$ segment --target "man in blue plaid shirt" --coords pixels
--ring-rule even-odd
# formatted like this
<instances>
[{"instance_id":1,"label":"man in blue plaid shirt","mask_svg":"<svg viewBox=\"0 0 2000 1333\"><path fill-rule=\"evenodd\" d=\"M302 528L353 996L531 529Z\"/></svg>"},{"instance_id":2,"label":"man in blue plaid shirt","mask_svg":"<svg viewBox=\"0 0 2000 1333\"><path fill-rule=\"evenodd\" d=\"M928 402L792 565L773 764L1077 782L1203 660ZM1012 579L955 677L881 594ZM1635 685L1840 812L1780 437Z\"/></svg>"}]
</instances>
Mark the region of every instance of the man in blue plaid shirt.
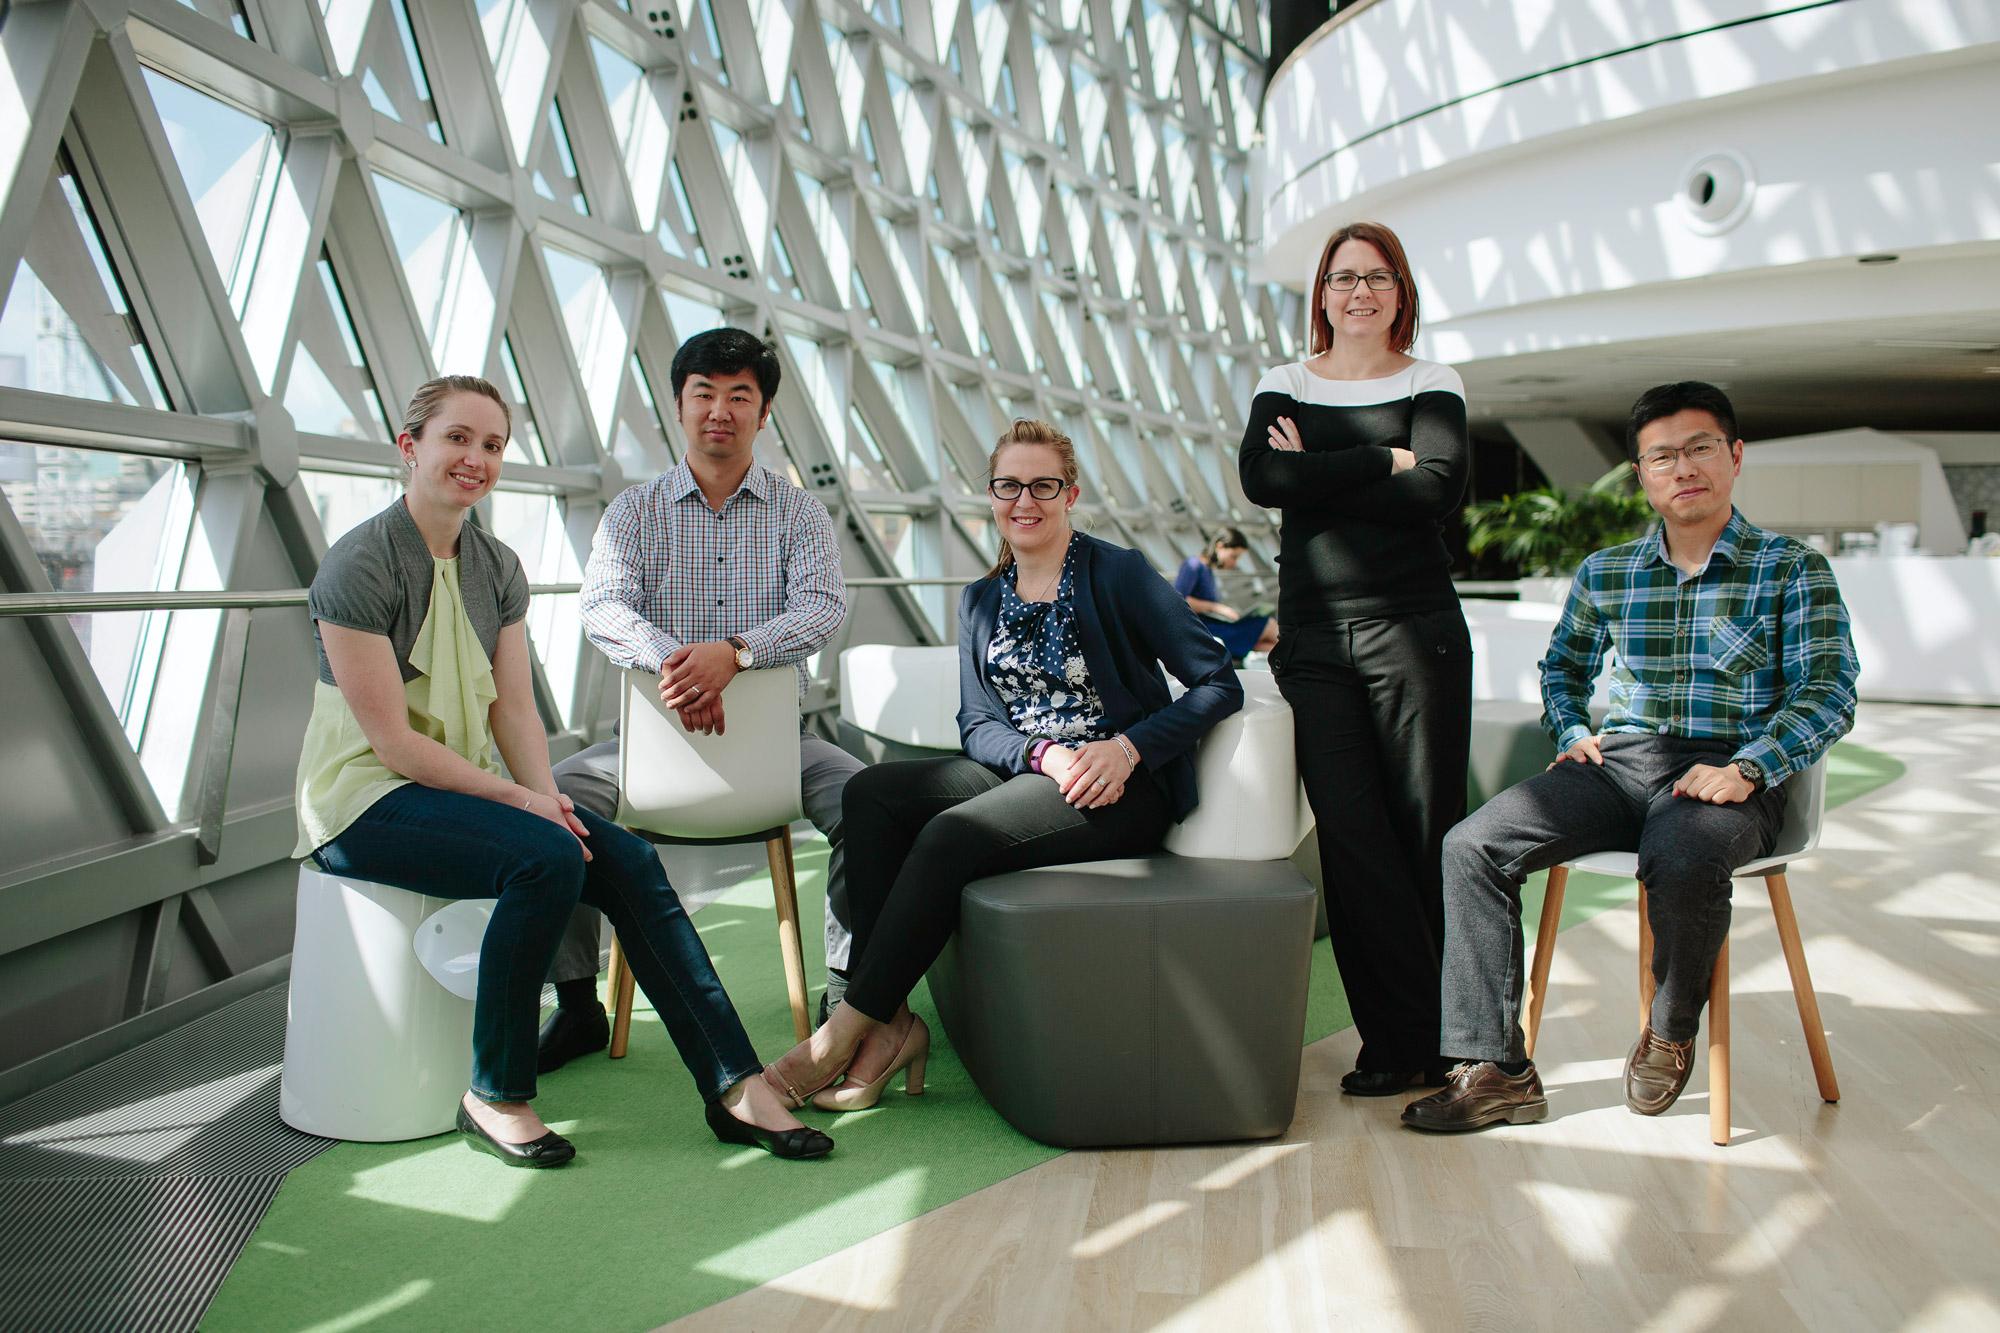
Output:
<instances>
[{"instance_id":1,"label":"man in blue plaid shirt","mask_svg":"<svg viewBox=\"0 0 2000 1333\"><path fill-rule=\"evenodd\" d=\"M773 349L748 331L725 327L692 337L677 351L670 371L674 401L689 450L679 466L614 498L600 521L581 594L581 617L590 640L618 667L658 673L660 697L690 730L725 730L725 689L738 670L796 663L803 695L806 658L829 640L845 620L846 602L838 545L830 516L821 502L753 458L754 441L768 419L782 370ZM840 998L849 948L842 836L842 792L861 762L818 736L804 734L799 755L804 814L830 840L826 941L829 983L820 1011ZM608 1043L608 1025L597 999L598 912L579 907L551 968L560 1004L542 1030L538 1068L543 1073ZM590 746L554 768L558 789L605 820L616 818L618 740Z\"/></svg>"},{"instance_id":2,"label":"man in blue plaid shirt","mask_svg":"<svg viewBox=\"0 0 2000 1333\"><path fill-rule=\"evenodd\" d=\"M1729 502L1743 450L1729 399L1711 384L1680 382L1647 390L1630 413L1626 442L1643 490L1661 522L1636 542L1595 552L1581 566L1541 667L1546 723L1560 752L1549 770L1495 797L1447 835L1444 851L1446 929L1440 1050L1456 1061L1443 1089L1405 1107L1405 1125L1450 1132L1542 1119L1548 1108L1518 1022L1524 984L1520 891L1525 876L1597 850L1636 850L1654 938L1652 1008L1625 1065L1625 1097L1633 1112L1656 1116L1671 1106L1686 1085L1709 979L1729 926L1732 869L1769 853L1782 822L1787 780L1814 764L1853 725L1858 667L1839 590L1825 558L1799 541L1754 527ZM1587 703L1607 647L1615 652L1608 721L1594 733Z\"/></svg>"}]
</instances>

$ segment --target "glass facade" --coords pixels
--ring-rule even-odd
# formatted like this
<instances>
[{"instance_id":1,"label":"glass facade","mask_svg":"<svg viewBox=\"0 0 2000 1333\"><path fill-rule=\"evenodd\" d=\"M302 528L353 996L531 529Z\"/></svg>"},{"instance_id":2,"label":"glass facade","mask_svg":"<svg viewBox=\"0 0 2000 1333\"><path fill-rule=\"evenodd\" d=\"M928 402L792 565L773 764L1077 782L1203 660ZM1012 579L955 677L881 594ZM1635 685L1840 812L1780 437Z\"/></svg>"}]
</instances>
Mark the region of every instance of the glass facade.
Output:
<instances>
[{"instance_id":1,"label":"glass facade","mask_svg":"<svg viewBox=\"0 0 2000 1333\"><path fill-rule=\"evenodd\" d=\"M539 5L529 0L480 0L465 10L388 0L324 0L266 28L269 5L188 3L205 42L156 33L135 15L136 40L103 58L129 65L79 96L50 160L0 164L43 183L0 310L0 394L22 389L145 414L145 421L86 420L54 449L32 438L0 447L6 500L55 588L103 587L101 550L144 512L158 521L147 551L213 555L198 577L161 565L132 587L229 586L231 575L202 497L236 449L267 486L286 481L295 451L301 512L318 526L293 575L307 581L315 553L396 495L400 402L431 373L484 373L513 403L515 427L502 488L479 517L518 550L537 583L577 582L606 496L673 465L681 451L668 368L682 338L725 322L753 329L776 347L786 375L758 456L816 493L835 515L849 578L922 581L970 578L990 559L994 539L982 487L990 442L1017 415L1050 419L1075 438L1084 471L1079 524L1171 567L1216 525L1266 526L1237 492L1231 455L1257 368L1291 356L1297 299L1244 281L1243 199L1262 60L1257 6L1244 0L908 0L904 3ZM555 725L592 728L605 698L568 595L540 601L531 633ZM951 637L949 584L856 587L850 635L935 643ZM293 77L271 83L274 53ZM131 693L129 668L106 691Z\"/></svg>"}]
</instances>

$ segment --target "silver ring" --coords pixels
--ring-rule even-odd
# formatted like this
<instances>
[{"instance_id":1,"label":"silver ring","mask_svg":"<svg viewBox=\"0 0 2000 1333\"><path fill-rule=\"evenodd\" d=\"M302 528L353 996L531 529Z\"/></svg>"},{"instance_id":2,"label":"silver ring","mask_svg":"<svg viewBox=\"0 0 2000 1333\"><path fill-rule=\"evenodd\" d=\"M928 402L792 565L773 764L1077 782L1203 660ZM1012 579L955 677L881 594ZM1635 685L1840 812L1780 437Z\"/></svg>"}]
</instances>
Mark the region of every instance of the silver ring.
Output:
<instances>
[{"instance_id":1,"label":"silver ring","mask_svg":"<svg viewBox=\"0 0 2000 1333\"><path fill-rule=\"evenodd\" d=\"M691 693L698 696L702 693L701 688L697 683L690 686Z\"/></svg>"}]
</instances>

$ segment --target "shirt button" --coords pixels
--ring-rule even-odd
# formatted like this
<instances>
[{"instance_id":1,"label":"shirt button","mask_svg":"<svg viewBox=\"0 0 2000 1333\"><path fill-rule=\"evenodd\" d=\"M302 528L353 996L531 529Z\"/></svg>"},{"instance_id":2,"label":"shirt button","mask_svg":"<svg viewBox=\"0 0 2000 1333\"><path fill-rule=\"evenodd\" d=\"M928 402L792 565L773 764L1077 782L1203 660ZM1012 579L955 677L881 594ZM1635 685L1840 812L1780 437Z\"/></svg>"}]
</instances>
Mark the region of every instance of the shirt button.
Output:
<instances>
[{"instance_id":1,"label":"shirt button","mask_svg":"<svg viewBox=\"0 0 2000 1333\"><path fill-rule=\"evenodd\" d=\"M1669 725L1664 723L1658 726L1657 731L1660 734L1667 734L1669 730Z\"/></svg>"},{"instance_id":2,"label":"shirt button","mask_svg":"<svg viewBox=\"0 0 2000 1333\"><path fill-rule=\"evenodd\" d=\"M724 598L717 598L715 603L719 606L724 604Z\"/></svg>"}]
</instances>

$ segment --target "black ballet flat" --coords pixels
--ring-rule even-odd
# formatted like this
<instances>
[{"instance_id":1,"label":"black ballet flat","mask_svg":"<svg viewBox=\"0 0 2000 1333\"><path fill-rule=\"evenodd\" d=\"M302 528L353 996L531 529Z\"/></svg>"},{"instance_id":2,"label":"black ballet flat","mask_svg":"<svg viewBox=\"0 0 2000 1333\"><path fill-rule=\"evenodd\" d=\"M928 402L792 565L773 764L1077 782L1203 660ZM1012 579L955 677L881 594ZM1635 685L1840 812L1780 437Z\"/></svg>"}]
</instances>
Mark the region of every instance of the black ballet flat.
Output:
<instances>
[{"instance_id":1,"label":"black ballet flat","mask_svg":"<svg viewBox=\"0 0 2000 1333\"><path fill-rule=\"evenodd\" d=\"M779 1158L790 1160L803 1160L825 1156L833 1150L835 1141L819 1130L808 1127L778 1131L768 1130L737 1119L718 1101L708 1103L704 1109L707 1124L718 1140L728 1144L759 1147Z\"/></svg>"},{"instance_id":2,"label":"black ballet flat","mask_svg":"<svg viewBox=\"0 0 2000 1333\"><path fill-rule=\"evenodd\" d=\"M573 1143L552 1130L535 1140L523 1143L510 1143L493 1138L471 1115L462 1103L458 1108L456 1124L469 1146L498 1158L508 1166L527 1168L549 1168L564 1166L577 1155Z\"/></svg>"}]
</instances>

